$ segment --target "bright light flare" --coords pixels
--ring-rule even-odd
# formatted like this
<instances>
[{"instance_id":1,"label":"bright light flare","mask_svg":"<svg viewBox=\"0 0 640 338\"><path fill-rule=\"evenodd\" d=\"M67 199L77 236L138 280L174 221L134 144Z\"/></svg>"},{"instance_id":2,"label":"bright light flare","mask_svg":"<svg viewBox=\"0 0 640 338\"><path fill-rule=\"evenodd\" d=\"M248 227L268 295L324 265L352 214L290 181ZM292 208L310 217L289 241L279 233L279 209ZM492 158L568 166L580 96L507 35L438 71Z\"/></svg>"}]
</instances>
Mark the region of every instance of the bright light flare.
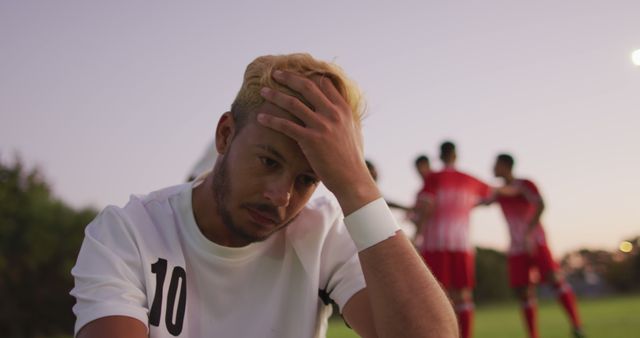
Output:
<instances>
[{"instance_id":1,"label":"bright light flare","mask_svg":"<svg viewBox=\"0 0 640 338\"><path fill-rule=\"evenodd\" d=\"M639 49L632 52L631 57L632 61L636 66L640 66L640 49Z\"/></svg>"},{"instance_id":2,"label":"bright light flare","mask_svg":"<svg viewBox=\"0 0 640 338\"><path fill-rule=\"evenodd\" d=\"M619 246L619 250L624 253L628 253L632 251L633 249L633 245L631 242L627 241L622 241Z\"/></svg>"}]
</instances>

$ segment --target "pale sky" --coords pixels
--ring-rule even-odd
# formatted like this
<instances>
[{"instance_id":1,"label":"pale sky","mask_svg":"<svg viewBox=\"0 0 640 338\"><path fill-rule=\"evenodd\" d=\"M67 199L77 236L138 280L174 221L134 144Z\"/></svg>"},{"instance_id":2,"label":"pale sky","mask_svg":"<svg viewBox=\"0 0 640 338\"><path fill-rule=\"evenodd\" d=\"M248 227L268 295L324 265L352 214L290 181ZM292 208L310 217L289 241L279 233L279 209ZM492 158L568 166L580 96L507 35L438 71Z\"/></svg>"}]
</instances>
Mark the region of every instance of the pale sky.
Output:
<instances>
[{"instance_id":1,"label":"pale sky","mask_svg":"<svg viewBox=\"0 0 640 338\"><path fill-rule=\"evenodd\" d=\"M496 185L490 169L496 153L509 150L517 157L516 172L537 182L548 204L543 219L555 256L580 247L615 249L620 240L640 234L640 156L640 68L631 63L631 51L640 48L640 1L472 1L458 2L426 1L318 1L311 3L296 1L27 1L9 0L0 2L0 157L7 162L18 152L27 165L40 167L57 195L74 206L124 205L130 193L143 193L182 182L212 137L218 116L228 109L240 85L244 68L255 56L303 51L340 64L365 92L370 110L365 125L366 155L379 167L381 189L387 197L410 204L421 184L413 168L413 159L423 152L436 161L438 144L446 138L458 143L459 168ZM473 212L472 223L474 243L505 250L508 232L497 206Z\"/></svg>"}]
</instances>

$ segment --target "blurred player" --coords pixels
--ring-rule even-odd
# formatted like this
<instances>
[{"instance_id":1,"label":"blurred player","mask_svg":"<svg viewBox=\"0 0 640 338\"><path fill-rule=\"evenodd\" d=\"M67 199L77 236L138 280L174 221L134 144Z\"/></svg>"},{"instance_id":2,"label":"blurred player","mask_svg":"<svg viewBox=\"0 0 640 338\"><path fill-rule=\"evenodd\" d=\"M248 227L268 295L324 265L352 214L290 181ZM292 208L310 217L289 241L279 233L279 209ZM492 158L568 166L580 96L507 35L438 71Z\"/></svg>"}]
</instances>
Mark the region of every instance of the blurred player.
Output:
<instances>
[{"instance_id":1,"label":"blurred player","mask_svg":"<svg viewBox=\"0 0 640 338\"><path fill-rule=\"evenodd\" d=\"M515 291L520 300L529 336L535 338L539 336L536 322L537 312L535 289L535 282L531 277L532 270L537 270L543 282L549 283L556 290L558 300L569 316L575 337L584 337L573 291L560 272L559 266L553 259L547 244L540 217L544 209L544 202L535 184L529 180L515 178L512 172L514 164L514 158L507 154L501 154L497 157L494 169L495 176L504 179L504 188L496 190L496 195L487 202L497 201L500 205L509 227L511 242L508 257L508 262L510 285Z\"/></svg>"},{"instance_id":2,"label":"blurred player","mask_svg":"<svg viewBox=\"0 0 640 338\"><path fill-rule=\"evenodd\" d=\"M415 168L422 181L422 186L417 194L414 208L409 212L409 217L414 223L416 227L416 235L414 241L414 245L417 247L421 247L423 239L422 234L422 230L428 220L431 209L428 200L428 196L425 190L427 177L431 173L430 160L426 155L419 155L415 161Z\"/></svg>"},{"instance_id":3,"label":"blurred player","mask_svg":"<svg viewBox=\"0 0 640 338\"><path fill-rule=\"evenodd\" d=\"M421 252L426 262L436 277L447 290L454 303L455 308L459 321L461 338L471 338L474 306L472 292L475 282L475 268L474 255L469 236L469 220L471 210L482 200L489 197L492 189L486 184L471 176L456 170L455 163L457 155L455 145L449 141L442 143L440 150L440 158L444 164L443 170L429 174L425 182L424 194L429 216L426 225L422 230L423 242L421 248Z\"/></svg>"}]
</instances>

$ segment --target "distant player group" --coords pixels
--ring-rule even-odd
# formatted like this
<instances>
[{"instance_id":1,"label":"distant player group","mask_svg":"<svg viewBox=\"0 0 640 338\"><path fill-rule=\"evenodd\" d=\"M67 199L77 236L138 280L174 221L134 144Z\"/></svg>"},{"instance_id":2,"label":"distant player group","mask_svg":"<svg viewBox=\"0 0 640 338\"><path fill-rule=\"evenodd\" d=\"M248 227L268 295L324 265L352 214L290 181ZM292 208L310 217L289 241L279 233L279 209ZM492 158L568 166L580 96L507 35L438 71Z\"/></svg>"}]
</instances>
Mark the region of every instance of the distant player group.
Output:
<instances>
[{"instance_id":1,"label":"distant player group","mask_svg":"<svg viewBox=\"0 0 640 338\"><path fill-rule=\"evenodd\" d=\"M472 291L475 284L475 257L469 234L470 212L476 206L499 203L509 228L510 242L508 253L508 265L509 283L519 298L528 335L533 338L539 337L537 322L537 308L535 286L538 282L548 283L556 292L558 300L568 315L574 337L584 337L574 293L562 276L559 265L553 260L540 219L544 206L542 196L534 183L527 179L516 178L513 173L514 159L510 154L499 154L494 165L494 175L505 181L502 187L493 187L467 174L457 170L455 164L457 156L455 144L447 141L441 144L439 155L444 167L439 171L432 171L428 157L423 155L415 160L416 169L423 180L423 186L417 195L415 206L409 213L416 226L415 244L424 260L453 301L459 324L461 338L468 338L472 336L474 305Z\"/></svg>"}]
</instances>

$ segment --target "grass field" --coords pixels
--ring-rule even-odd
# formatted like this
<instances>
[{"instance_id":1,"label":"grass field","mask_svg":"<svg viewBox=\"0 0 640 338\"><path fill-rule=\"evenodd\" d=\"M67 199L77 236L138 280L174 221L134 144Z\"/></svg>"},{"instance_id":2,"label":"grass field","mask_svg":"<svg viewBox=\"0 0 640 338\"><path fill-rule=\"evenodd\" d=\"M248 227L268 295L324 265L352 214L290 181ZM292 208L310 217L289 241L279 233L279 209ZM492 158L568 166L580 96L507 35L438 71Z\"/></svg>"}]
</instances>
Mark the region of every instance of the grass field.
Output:
<instances>
[{"instance_id":1,"label":"grass field","mask_svg":"<svg viewBox=\"0 0 640 338\"><path fill-rule=\"evenodd\" d=\"M640 337L640 294L626 297L621 296L617 297L587 300L581 300L579 306L587 337L592 338L623 338ZM475 319L474 338L526 338L524 327L520 315L518 306L515 302L511 303L481 306L477 308ZM568 320L557 303L550 301L544 301L540 303L539 317L540 335L544 338L565 338L570 337ZM332 338L349 338L358 336L343 324L341 320L330 321L329 331L327 337Z\"/></svg>"}]
</instances>

